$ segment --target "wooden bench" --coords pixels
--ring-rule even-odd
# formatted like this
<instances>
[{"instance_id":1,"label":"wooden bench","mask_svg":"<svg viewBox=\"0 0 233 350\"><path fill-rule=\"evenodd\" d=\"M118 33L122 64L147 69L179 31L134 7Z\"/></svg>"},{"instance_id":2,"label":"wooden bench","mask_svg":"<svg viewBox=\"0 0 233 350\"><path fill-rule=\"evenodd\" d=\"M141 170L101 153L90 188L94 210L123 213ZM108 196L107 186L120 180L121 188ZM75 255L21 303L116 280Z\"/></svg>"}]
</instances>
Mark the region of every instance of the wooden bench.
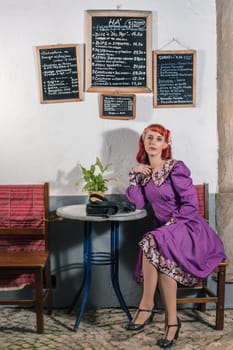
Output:
<instances>
[{"instance_id":1,"label":"wooden bench","mask_svg":"<svg viewBox=\"0 0 233 350\"><path fill-rule=\"evenodd\" d=\"M48 183L44 184L26 185L0 185L0 291L6 291L8 298L0 300L0 305L26 305L35 307L36 315L37 333L43 333L44 329L43 310L45 303L50 314L52 311L51 288L50 263L49 236L49 228L48 224L49 212L49 188ZM25 299L22 295L22 291L29 286L34 291L31 298ZM17 299L10 297L11 290L17 290Z\"/></svg>"}]
</instances>

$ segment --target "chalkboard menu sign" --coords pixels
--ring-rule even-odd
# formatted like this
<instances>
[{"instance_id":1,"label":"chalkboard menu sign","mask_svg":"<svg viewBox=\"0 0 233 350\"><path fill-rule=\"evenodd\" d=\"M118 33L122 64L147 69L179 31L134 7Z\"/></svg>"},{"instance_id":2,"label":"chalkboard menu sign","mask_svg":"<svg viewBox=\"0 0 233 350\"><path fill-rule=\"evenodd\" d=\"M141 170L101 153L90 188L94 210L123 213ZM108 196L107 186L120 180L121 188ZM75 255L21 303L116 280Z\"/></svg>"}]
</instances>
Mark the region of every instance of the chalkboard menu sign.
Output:
<instances>
[{"instance_id":1,"label":"chalkboard menu sign","mask_svg":"<svg viewBox=\"0 0 233 350\"><path fill-rule=\"evenodd\" d=\"M86 90L90 92L106 91L133 92L148 92L152 91L152 71L151 42L151 12L147 11L99 11L87 11L87 43L86 66Z\"/></svg>"},{"instance_id":2,"label":"chalkboard menu sign","mask_svg":"<svg viewBox=\"0 0 233 350\"><path fill-rule=\"evenodd\" d=\"M100 98L100 117L106 119L134 119L136 114L136 96L134 95L122 95L119 94L115 95L101 95Z\"/></svg>"},{"instance_id":3,"label":"chalkboard menu sign","mask_svg":"<svg viewBox=\"0 0 233 350\"><path fill-rule=\"evenodd\" d=\"M196 102L196 51L190 50L184 51L153 51L154 75L154 107L194 107Z\"/></svg>"},{"instance_id":4,"label":"chalkboard menu sign","mask_svg":"<svg viewBox=\"0 0 233 350\"><path fill-rule=\"evenodd\" d=\"M79 49L79 45L54 45L50 46L39 46L36 48L39 74L40 92L40 97L41 103L46 103L69 102L82 100L82 88L80 74Z\"/></svg>"}]
</instances>

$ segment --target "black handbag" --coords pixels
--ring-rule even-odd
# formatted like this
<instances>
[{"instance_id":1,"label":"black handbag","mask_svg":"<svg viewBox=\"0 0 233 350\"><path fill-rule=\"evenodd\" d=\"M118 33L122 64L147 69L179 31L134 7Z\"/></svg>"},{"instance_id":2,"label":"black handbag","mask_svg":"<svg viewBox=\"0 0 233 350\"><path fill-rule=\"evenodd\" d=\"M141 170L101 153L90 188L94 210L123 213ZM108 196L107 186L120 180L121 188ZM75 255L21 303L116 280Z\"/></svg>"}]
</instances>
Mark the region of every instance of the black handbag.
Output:
<instances>
[{"instance_id":1,"label":"black handbag","mask_svg":"<svg viewBox=\"0 0 233 350\"><path fill-rule=\"evenodd\" d=\"M120 200L116 201L108 200L107 198L97 194L91 194L89 198L89 201L86 205L86 212L87 216L108 217L112 215L119 214L123 214L133 212L136 210L136 205L133 203L127 200ZM98 201L93 201L93 199L98 199Z\"/></svg>"}]
</instances>

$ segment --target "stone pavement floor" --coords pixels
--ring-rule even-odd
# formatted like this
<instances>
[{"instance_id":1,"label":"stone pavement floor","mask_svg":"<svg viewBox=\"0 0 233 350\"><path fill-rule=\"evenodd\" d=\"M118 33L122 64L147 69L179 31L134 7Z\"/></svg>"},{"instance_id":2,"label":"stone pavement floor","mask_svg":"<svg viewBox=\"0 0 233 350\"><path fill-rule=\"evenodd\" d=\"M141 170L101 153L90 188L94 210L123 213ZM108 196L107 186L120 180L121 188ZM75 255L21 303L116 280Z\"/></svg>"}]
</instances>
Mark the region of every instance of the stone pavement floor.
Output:
<instances>
[{"instance_id":1,"label":"stone pavement floor","mask_svg":"<svg viewBox=\"0 0 233 350\"><path fill-rule=\"evenodd\" d=\"M143 331L133 332L125 330L124 326L127 321L125 314L120 308L105 308L94 310L89 310L85 312L77 332L72 331L76 316L75 313L67 314L66 309L57 309L53 310L53 314L49 317L45 312L45 333L40 335L35 332L35 314L33 310L16 307L0 307L0 350L19 350L32 350L36 349L41 350L52 349L56 350L60 349L67 350L135 350L159 349L156 345L156 340L164 334L163 327L164 315L162 311L158 311L155 315L154 320L151 324L146 326ZM233 310L225 310L225 326L223 331L216 331L213 327L215 319L215 310L209 310L204 314L189 309L185 309L178 312L180 318L182 322L182 326L179 339L172 347L173 350L189 350L193 349L202 350L233 350ZM136 310L130 309L133 314Z\"/></svg>"}]
</instances>

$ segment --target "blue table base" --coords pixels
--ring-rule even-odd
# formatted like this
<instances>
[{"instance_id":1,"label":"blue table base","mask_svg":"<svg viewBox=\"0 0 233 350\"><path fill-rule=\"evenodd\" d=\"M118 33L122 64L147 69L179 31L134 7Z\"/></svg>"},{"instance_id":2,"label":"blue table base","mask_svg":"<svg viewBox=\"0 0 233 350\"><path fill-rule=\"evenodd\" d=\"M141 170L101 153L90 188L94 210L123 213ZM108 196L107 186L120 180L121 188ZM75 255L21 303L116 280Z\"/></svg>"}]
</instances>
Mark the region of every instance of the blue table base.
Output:
<instances>
[{"instance_id":1,"label":"blue table base","mask_svg":"<svg viewBox=\"0 0 233 350\"><path fill-rule=\"evenodd\" d=\"M121 307L127 316L129 321L131 321L132 317L125 302L120 289L119 282L119 276L118 272L119 268L119 222L111 222L111 252L92 252L92 222L84 222L84 234L83 259L83 266L84 270L82 279L80 287L68 311L68 312L72 312L79 299L79 298L83 291L83 296L78 314L77 315L75 324L73 329L77 332L83 313L84 313L90 290L91 284L91 275L92 265L110 265L111 273L111 277L112 285Z\"/></svg>"}]
</instances>

